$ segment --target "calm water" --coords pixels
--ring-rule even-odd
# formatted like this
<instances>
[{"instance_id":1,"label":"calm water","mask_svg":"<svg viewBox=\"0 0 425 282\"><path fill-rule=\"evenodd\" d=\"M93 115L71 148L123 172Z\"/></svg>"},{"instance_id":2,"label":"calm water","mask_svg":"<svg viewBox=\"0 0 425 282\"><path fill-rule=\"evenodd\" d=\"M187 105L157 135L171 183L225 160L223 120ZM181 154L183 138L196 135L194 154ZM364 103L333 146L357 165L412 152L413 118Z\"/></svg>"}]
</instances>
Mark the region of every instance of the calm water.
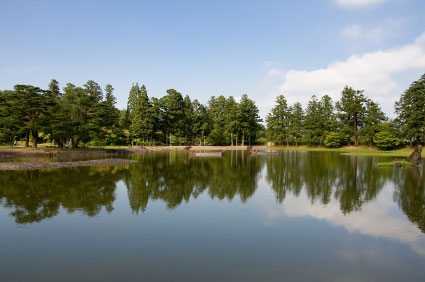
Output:
<instances>
[{"instance_id":1,"label":"calm water","mask_svg":"<svg viewBox=\"0 0 425 282\"><path fill-rule=\"evenodd\" d=\"M425 172L423 168L378 168L378 158L349 156L326 152L290 152L252 157L242 152L228 152L221 158L190 158L182 152L150 153L134 157L139 163L116 167L90 167L34 171L0 171L0 281L425 281Z\"/></svg>"}]
</instances>

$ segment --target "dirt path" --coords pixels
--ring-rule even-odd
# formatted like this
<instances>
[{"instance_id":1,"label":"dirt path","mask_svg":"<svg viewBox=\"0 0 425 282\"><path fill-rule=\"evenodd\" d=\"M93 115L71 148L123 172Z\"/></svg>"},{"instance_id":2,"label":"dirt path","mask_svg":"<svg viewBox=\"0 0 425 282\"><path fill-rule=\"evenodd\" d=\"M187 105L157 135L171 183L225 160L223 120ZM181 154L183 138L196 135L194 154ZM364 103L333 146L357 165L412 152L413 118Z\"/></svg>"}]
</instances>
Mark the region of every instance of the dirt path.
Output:
<instances>
[{"instance_id":1,"label":"dirt path","mask_svg":"<svg viewBox=\"0 0 425 282\"><path fill-rule=\"evenodd\" d=\"M72 167L95 166L112 166L138 162L134 160L120 159L101 159L99 160L81 161L59 162L6 162L0 163L0 170L31 170L53 168L66 168Z\"/></svg>"}]
</instances>

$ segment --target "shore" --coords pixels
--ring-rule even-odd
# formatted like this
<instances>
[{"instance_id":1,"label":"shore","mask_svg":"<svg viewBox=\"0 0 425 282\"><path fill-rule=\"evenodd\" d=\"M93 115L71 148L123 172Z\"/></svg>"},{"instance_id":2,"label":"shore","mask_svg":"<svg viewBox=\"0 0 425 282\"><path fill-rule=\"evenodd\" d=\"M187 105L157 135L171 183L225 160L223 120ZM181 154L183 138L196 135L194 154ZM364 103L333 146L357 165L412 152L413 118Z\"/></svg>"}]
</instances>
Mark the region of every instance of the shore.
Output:
<instances>
[{"instance_id":1,"label":"shore","mask_svg":"<svg viewBox=\"0 0 425 282\"><path fill-rule=\"evenodd\" d=\"M40 147L36 149L28 148L0 148L0 158L11 157L98 157L115 155L138 154L150 151L186 150L187 146L136 146L132 147L118 146L104 146L106 147L82 148L73 149L63 148L50 148ZM377 148L370 148L366 146L347 146L339 148L318 147L298 146L268 146L261 145L252 147L256 150L299 151L326 151L339 152L343 154L355 155L386 156L409 156L413 149L411 148L406 148L391 150L381 150ZM240 150L247 150L248 146L191 146L191 150L196 151L217 151Z\"/></svg>"},{"instance_id":2,"label":"shore","mask_svg":"<svg viewBox=\"0 0 425 282\"><path fill-rule=\"evenodd\" d=\"M136 154L141 154L152 151L168 151L173 150L184 151L188 146L160 146L130 147L105 146L106 147L92 148L65 149L55 148L39 148L35 149L27 148L4 148L0 149L0 159L15 158L81 158L92 158L114 156ZM412 153L413 149L409 148L405 148L385 151L375 148L370 148L365 146L353 147L355 146L336 148L319 147L295 146L253 146L253 149L259 151L267 150L286 151L310 151L337 152L346 155L369 156L396 157L407 157ZM247 150L249 146L192 146L191 150L196 152L215 151L242 150Z\"/></svg>"},{"instance_id":3,"label":"shore","mask_svg":"<svg viewBox=\"0 0 425 282\"><path fill-rule=\"evenodd\" d=\"M60 168L82 167L87 166L113 166L126 164L138 162L134 160L120 159L101 159L99 160L80 161L58 162L0 162L0 170L35 170L39 169Z\"/></svg>"},{"instance_id":4,"label":"shore","mask_svg":"<svg viewBox=\"0 0 425 282\"><path fill-rule=\"evenodd\" d=\"M137 147L131 148L121 148L117 149L103 148L85 148L71 149L63 148L65 149L55 148L45 148L41 147L36 149L26 148L14 148L0 149L0 158L9 158L32 157L46 157L63 158L72 157L76 158L80 157L82 158L89 157L87 158L104 157L118 155L135 154L139 153L143 153L147 151L146 149Z\"/></svg>"}]
</instances>

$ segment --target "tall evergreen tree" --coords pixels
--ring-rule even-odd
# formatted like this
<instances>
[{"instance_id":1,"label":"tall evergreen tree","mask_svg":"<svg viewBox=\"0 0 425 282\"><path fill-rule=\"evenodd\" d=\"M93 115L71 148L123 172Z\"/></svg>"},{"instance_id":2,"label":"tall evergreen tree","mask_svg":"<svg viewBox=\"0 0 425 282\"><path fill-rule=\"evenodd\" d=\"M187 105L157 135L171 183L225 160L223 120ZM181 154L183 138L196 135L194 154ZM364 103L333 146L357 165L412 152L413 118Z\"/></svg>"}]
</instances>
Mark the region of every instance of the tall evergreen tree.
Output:
<instances>
[{"instance_id":1,"label":"tall evergreen tree","mask_svg":"<svg viewBox=\"0 0 425 282\"><path fill-rule=\"evenodd\" d=\"M13 92L10 93L10 98L9 102L11 107L17 112L23 121L24 125L23 127L26 132L26 146L28 146L29 136L32 136L32 147L36 149L37 145L39 132L43 127L43 119L48 113L48 108L50 104L50 98L43 89L29 85L16 85Z\"/></svg>"},{"instance_id":2,"label":"tall evergreen tree","mask_svg":"<svg viewBox=\"0 0 425 282\"><path fill-rule=\"evenodd\" d=\"M346 128L347 133L352 133L349 135L354 137L355 146L358 146L358 129L362 124L364 116L365 108L365 104L366 100L363 94L364 90L355 90L351 87L345 86L342 92L341 100L337 102L336 106L339 112L339 117L341 121ZM350 138L347 143L350 145ZM352 131L348 129L351 127Z\"/></svg>"},{"instance_id":3,"label":"tall evergreen tree","mask_svg":"<svg viewBox=\"0 0 425 282\"><path fill-rule=\"evenodd\" d=\"M242 135L241 145L244 146L247 137L248 143L250 145L255 141L256 137L256 133L259 128L259 124L262 120L259 116L259 111L254 101L248 98L247 94L243 94L238 108L238 118Z\"/></svg>"},{"instance_id":4,"label":"tall evergreen tree","mask_svg":"<svg viewBox=\"0 0 425 282\"><path fill-rule=\"evenodd\" d=\"M286 143L289 146L289 140L290 132L289 128L290 122L290 112L288 107L286 98L282 94L276 98L276 105L272 109L270 114L266 118L268 133L269 138L274 141L282 144Z\"/></svg>"},{"instance_id":5,"label":"tall evergreen tree","mask_svg":"<svg viewBox=\"0 0 425 282\"><path fill-rule=\"evenodd\" d=\"M375 135L380 129L382 123L387 120L385 115L382 111L379 105L371 100L367 100L366 103L365 113L363 121L363 126L360 131L361 131L361 135L367 139L369 143L369 147L373 147L373 139Z\"/></svg>"},{"instance_id":6,"label":"tall evergreen tree","mask_svg":"<svg viewBox=\"0 0 425 282\"><path fill-rule=\"evenodd\" d=\"M414 140L418 144L424 144L425 140L425 74L423 74L419 80L413 82L410 86L401 96L399 100L395 105L396 112L398 115L397 119L402 125L402 131L404 136L409 140Z\"/></svg>"},{"instance_id":7,"label":"tall evergreen tree","mask_svg":"<svg viewBox=\"0 0 425 282\"><path fill-rule=\"evenodd\" d=\"M304 113L301 104L297 102L291 107L289 107L289 124L288 131L289 135L293 138L294 141L296 146L298 146L298 142L299 140L302 136L303 129Z\"/></svg>"},{"instance_id":8,"label":"tall evergreen tree","mask_svg":"<svg viewBox=\"0 0 425 282\"><path fill-rule=\"evenodd\" d=\"M308 103L305 113L304 128L304 137L308 143L308 145L313 145L320 144L321 140L322 133L320 115L320 106L317 98L314 94Z\"/></svg>"},{"instance_id":9,"label":"tall evergreen tree","mask_svg":"<svg viewBox=\"0 0 425 282\"><path fill-rule=\"evenodd\" d=\"M230 137L230 145L233 146L234 144L236 133L240 127L240 124L237 117L238 113L238 104L232 95L227 100L225 106L225 129L227 137ZM236 139L236 146L237 144L237 137Z\"/></svg>"}]
</instances>

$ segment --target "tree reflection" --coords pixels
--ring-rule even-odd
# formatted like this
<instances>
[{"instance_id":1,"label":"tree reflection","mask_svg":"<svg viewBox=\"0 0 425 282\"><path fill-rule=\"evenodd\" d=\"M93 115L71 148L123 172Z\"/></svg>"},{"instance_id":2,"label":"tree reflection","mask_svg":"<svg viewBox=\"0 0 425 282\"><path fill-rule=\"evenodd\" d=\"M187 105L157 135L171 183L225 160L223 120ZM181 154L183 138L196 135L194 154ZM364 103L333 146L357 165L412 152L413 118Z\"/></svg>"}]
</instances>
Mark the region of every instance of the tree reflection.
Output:
<instances>
[{"instance_id":1,"label":"tree reflection","mask_svg":"<svg viewBox=\"0 0 425 282\"><path fill-rule=\"evenodd\" d=\"M226 152L222 158L194 158L179 152L170 152L147 154L141 155L138 163L131 167L127 172L125 182L127 186L130 205L134 212L145 211L149 199L156 200L160 199L166 203L168 208L173 209L179 205L184 201L188 202L191 197L195 198L206 190L211 198L226 199L232 200L238 194L242 201L246 201L255 192L257 180L257 176L261 169L261 162L255 159L249 158L245 152L239 151Z\"/></svg>"},{"instance_id":2,"label":"tree reflection","mask_svg":"<svg viewBox=\"0 0 425 282\"><path fill-rule=\"evenodd\" d=\"M70 213L79 210L88 216L94 216L104 207L110 213L113 209L113 202L115 199L115 183L121 176L126 166L119 167L85 167L68 169L32 171L0 171L0 202L2 206L13 209L11 215L15 217L16 223L21 224L35 222L39 222L44 219L53 217L58 214L60 206L64 208Z\"/></svg>"},{"instance_id":3,"label":"tree reflection","mask_svg":"<svg viewBox=\"0 0 425 282\"><path fill-rule=\"evenodd\" d=\"M319 201L323 204L328 204L333 198L339 201L341 210L345 214L359 210L364 203L375 199L379 192L382 188L385 181L391 177L387 170L383 170L377 167L374 158L370 158L353 156L344 156L337 153L311 152L309 153L292 151L294 152L287 152L267 158L267 173L266 178L275 193L277 201L283 202L288 192L298 196L303 188L304 188L308 197L312 203Z\"/></svg>"},{"instance_id":4,"label":"tree reflection","mask_svg":"<svg viewBox=\"0 0 425 282\"><path fill-rule=\"evenodd\" d=\"M399 206L403 211L411 222L417 225L420 230L425 234L425 165L422 165L422 168L416 167L406 169L402 171L399 178L400 182L394 194L394 198L397 202Z\"/></svg>"}]
</instances>

